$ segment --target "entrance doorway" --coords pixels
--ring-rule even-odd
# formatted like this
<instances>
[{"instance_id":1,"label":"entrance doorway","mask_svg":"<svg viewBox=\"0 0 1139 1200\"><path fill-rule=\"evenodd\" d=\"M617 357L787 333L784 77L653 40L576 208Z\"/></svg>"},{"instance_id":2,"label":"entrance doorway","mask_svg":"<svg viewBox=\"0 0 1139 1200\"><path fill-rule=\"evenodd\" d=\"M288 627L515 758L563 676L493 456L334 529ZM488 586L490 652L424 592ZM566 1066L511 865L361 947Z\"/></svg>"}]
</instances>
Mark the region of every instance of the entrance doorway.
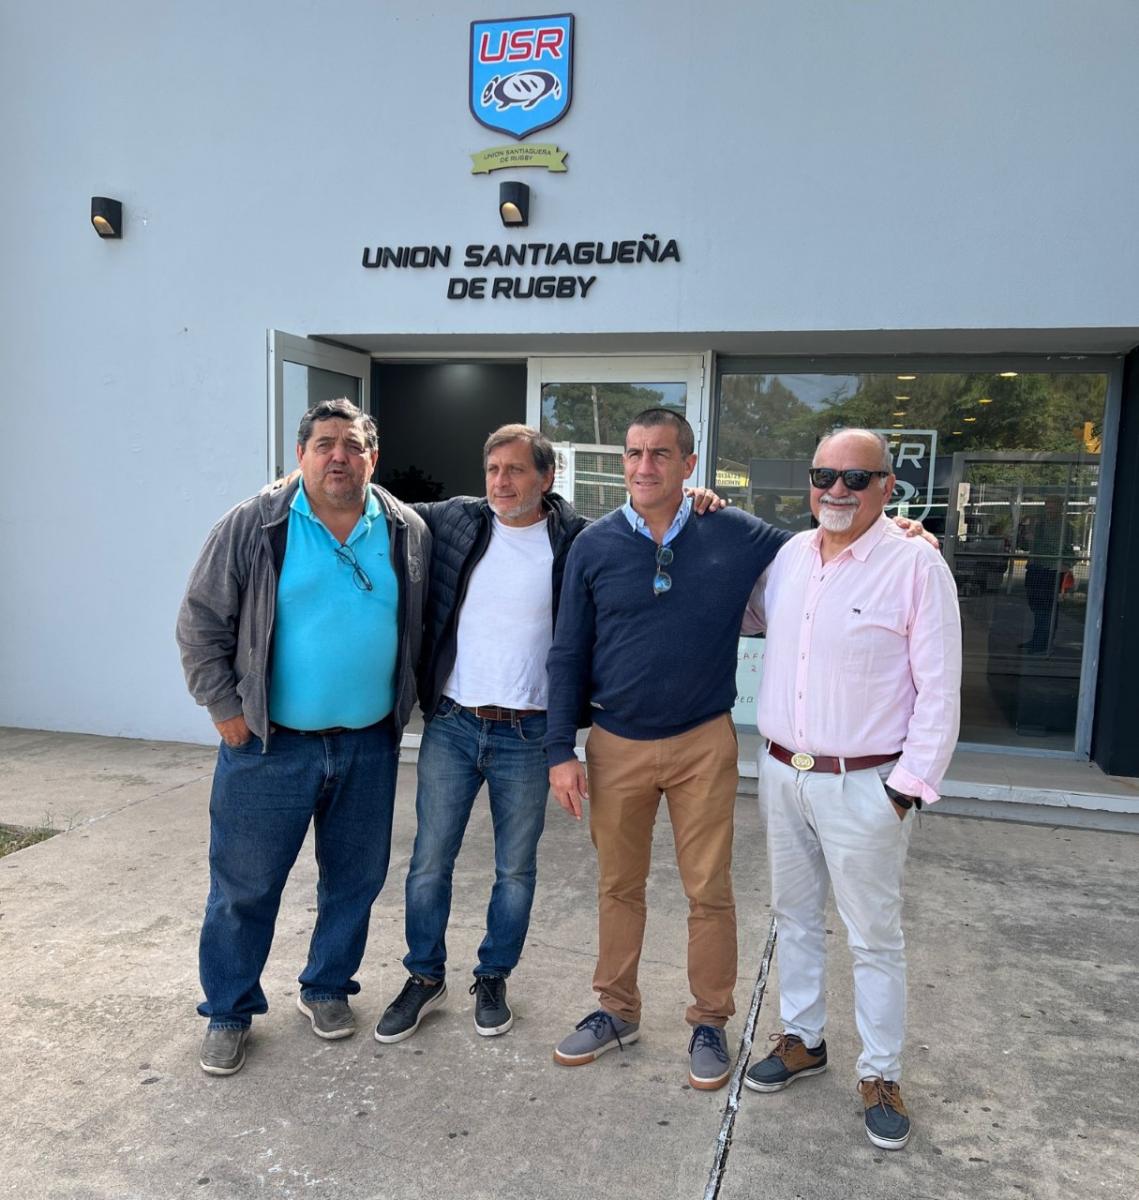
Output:
<instances>
[{"instance_id":1,"label":"entrance doorway","mask_svg":"<svg viewBox=\"0 0 1139 1200\"><path fill-rule=\"evenodd\" d=\"M371 380L372 411L380 430L379 483L405 502L442 500L461 495L482 495L485 489L480 450L487 436L502 424L525 422L527 371L526 362L451 361L423 363L373 363Z\"/></svg>"},{"instance_id":2,"label":"entrance doorway","mask_svg":"<svg viewBox=\"0 0 1139 1200\"><path fill-rule=\"evenodd\" d=\"M701 355L684 356L540 357L529 360L528 424L540 429L552 442L558 457L554 490L571 501L580 514L595 519L622 505L626 499L623 468L624 435L631 418L647 408L666 407L686 417L695 433L697 462L691 483L704 483L708 469L704 431L706 426L705 361Z\"/></svg>"}]
</instances>

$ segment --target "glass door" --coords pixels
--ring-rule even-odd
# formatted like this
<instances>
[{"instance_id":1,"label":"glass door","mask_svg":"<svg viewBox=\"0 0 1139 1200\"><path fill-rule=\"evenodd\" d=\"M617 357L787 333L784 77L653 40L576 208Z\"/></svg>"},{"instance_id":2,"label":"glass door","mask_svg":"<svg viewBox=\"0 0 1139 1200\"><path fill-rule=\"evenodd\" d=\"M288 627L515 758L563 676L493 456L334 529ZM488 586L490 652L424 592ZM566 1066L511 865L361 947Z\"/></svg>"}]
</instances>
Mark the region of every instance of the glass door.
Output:
<instances>
[{"instance_id":1,"label":"glass door","mask_svg":"<svg viewBox=\"0 0 1139 1200\"><path fill-rule=\"evenodd\" d=\"M965 664L962 740L987 743L1007 741L1008 730L1042 748L1071 749L1079 700L1099 477L1099 454L1073 455L1008 451L953 454L944 553L956 579L962 607Z\"/></svg>"},{"instance_id":2,"label":"glass door","mask_svg":"<svg viewBox=\"0 0 1139 1200\"><path fill-rule=\"evenodd\" d=\"M371 355L347 350L271 329L268 336L269 395L268 412L268 479L272 481L291 471L295 465L296 432L301 418L310 407L324 400L347 398L366 412L370 412Z\"/></svg>"},{"instance_id":3,"label":"glass door","mask_svg":"<svg viewBox=\"0 0 1139 1200\"><path fill-rule=\"evenodd\" d=\"M558 454L554 490L571 501L581 514L594 519L622 505L626 499L622 461L625 431L633 415L652 406L670 408L685 416L694 429L698 460L692 483L707 479L705 356L547 357L529 359L527 421L549 437Z\"/></svg>"}]
</instances>

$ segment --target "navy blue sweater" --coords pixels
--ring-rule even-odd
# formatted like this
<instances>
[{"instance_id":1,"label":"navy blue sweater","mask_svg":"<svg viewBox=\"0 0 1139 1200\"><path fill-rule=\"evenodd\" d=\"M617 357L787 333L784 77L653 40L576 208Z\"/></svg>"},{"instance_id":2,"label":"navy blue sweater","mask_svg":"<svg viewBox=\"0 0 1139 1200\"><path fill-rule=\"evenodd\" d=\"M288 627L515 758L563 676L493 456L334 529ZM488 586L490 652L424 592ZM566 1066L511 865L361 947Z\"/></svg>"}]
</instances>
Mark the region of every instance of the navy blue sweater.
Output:
<instances>
[{"instance_id":1,"label":"navy blue sweater","mask_svg":"<svg viewBox=\"0 0 1139 1200\"><path fill-rule=\"evenodd\" d=\"M672 580L671 590L658 597L652 589L657 545L631 528L622 510L614 511L585 529L574 542L567 562L556 631L549 657L548 732L544 743L550 767L572 759L578 721L584 703L592 704L593 722L621 737L645 740L671 737L732 709L736 693L737 640L746 603L757 579L790 535L741 510L727 509L701 517L691 516L670 546L675 556L666 569Z\"/></svg>"}]
</instances>

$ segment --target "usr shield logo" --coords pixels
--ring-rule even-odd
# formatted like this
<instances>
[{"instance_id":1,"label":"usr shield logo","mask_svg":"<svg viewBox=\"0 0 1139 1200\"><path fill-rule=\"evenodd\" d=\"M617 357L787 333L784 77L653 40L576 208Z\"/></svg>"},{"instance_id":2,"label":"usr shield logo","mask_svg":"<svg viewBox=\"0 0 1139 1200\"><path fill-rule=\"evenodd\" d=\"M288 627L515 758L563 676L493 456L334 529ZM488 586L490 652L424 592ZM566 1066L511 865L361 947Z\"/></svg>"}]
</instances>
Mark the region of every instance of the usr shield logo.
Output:
<instances>
[{"instance_id":1,"label":"usr shield logo","mask_svg":"<svg viewBox=\"0 0 1139 1200\"><path fill-rule=\"evenodd\" d=\"M473 116L481 125L520 140L559 121L569 109L572 90L573 14L471 22L469 105Z\"/></svg>"}]
</instances>

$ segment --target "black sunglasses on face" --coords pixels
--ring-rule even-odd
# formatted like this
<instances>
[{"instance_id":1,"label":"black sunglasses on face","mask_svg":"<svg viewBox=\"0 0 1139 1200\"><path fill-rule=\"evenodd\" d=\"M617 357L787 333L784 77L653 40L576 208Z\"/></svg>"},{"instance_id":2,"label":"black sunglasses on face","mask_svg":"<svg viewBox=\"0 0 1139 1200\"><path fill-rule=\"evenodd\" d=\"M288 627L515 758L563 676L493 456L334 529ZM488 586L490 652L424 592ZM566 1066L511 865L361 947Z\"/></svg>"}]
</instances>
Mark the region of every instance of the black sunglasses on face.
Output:
<instances>
[{"instance_id":1,"label":"black sunglasses on face","mask_svg":"<svg viewBox=\"0 0 1139 1200\"><path fill-rule=\"evenodd\" d=\"M855 492L865 490L874 476L886 477L891 473L882 469L874 471L859 469L835 470L837 469L812 467L808 472L812 486L821 490L829 490L840 476L846 488Z\"/></svg>"}]
</instances>

